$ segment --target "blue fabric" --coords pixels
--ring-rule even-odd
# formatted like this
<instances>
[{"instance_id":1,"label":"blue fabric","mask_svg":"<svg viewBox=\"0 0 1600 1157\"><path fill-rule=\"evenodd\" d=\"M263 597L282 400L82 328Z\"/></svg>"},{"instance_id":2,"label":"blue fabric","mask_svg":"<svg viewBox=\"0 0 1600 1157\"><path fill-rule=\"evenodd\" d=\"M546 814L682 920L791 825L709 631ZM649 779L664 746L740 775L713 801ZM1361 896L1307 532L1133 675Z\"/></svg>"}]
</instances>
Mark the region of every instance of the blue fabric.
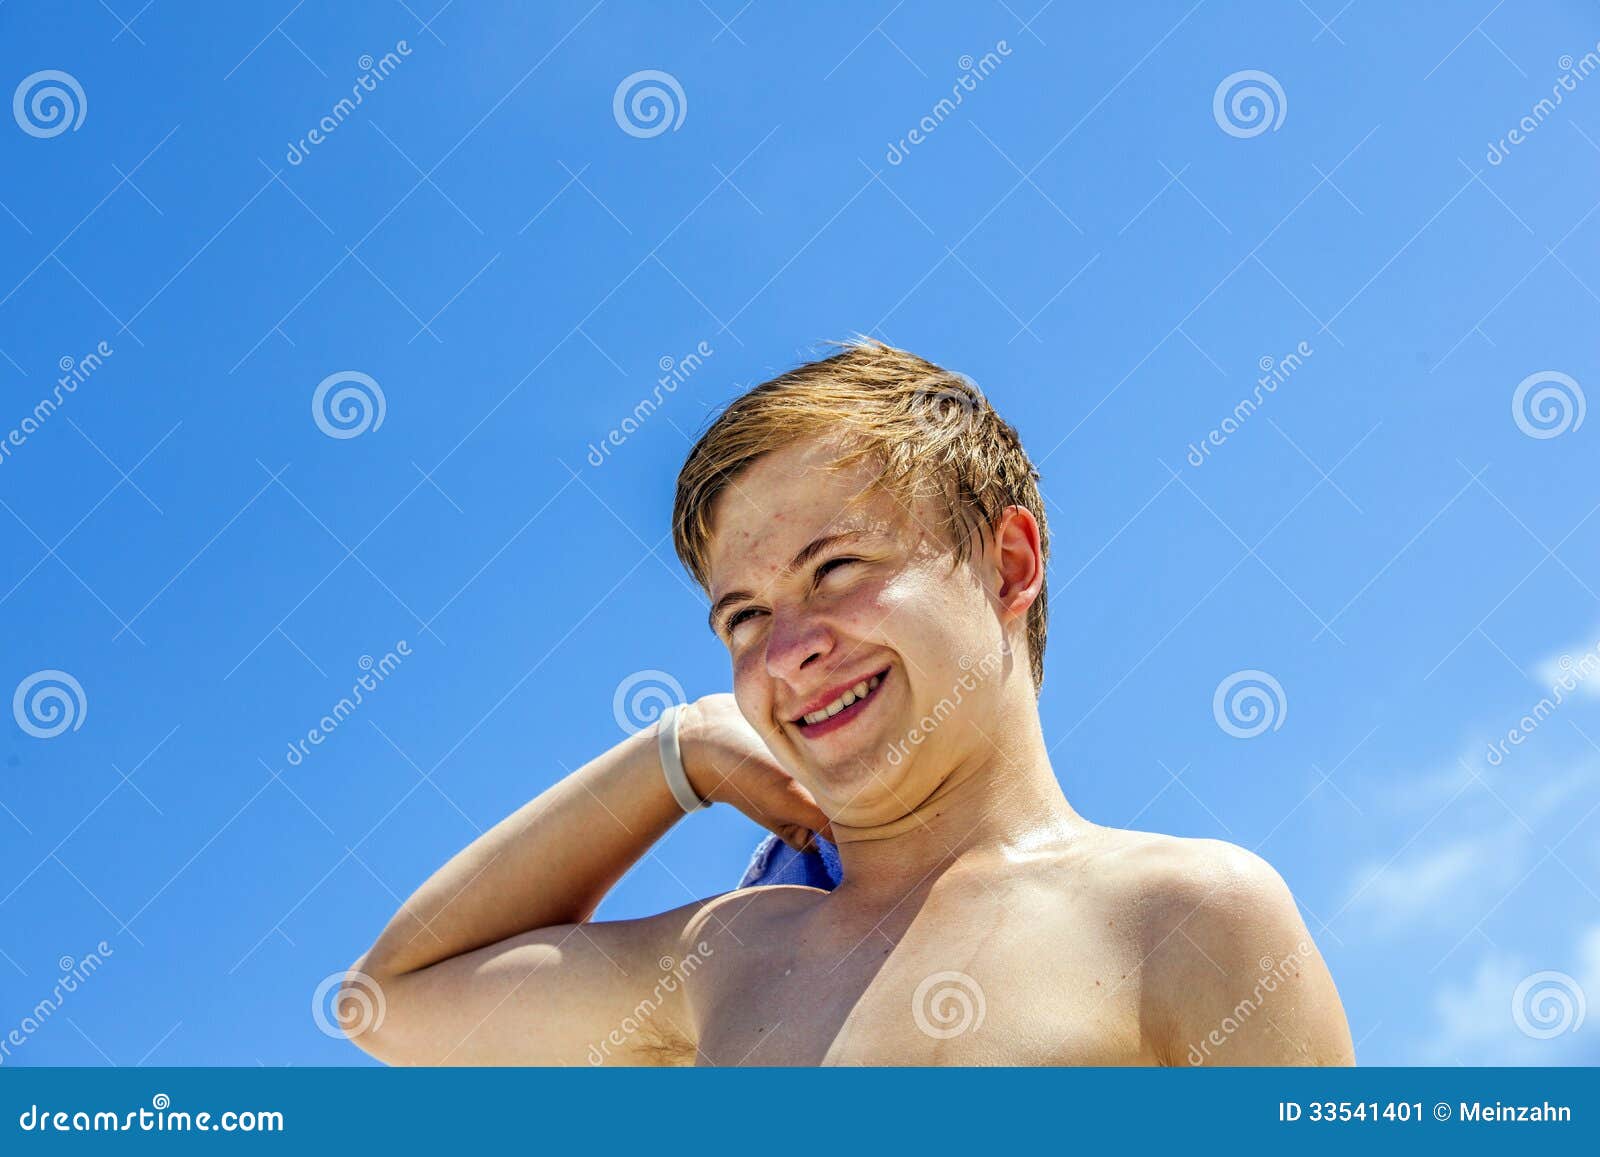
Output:
<instances>
[{"instance_id":1,"label":"blue fabric","mask_svg":"<svg viewBox=\"0 0 1600 1157\"><path fill-rule=\"evenodd\" d=\"M819 852L799 853L790 848L774 835L769 833L753 854L738 887L781 884L796 884L831 890L842 881L842 869L836 847L820 836L815 839Z\"/></svg>"}]
</instances>

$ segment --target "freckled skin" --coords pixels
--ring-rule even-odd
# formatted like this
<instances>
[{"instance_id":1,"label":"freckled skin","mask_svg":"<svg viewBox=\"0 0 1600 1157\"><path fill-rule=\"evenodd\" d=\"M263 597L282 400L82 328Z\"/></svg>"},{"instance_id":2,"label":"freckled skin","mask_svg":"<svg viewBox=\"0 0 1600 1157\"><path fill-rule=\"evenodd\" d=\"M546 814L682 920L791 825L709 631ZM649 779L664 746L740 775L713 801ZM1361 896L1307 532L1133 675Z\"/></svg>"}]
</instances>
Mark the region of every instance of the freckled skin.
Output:
<instances>
[{"instance_id":1,"label":"freckled skin","mask_svg":"<svg viewBox=\"0 0 1600 1157\"><path fill-rule=\"evenodd\" d=\"M972 759L986 743L977 730L944 724L893 765L884 757L967 673L959 660L990 656L1010 669L1020 656L1007 654L1007 625L970 564L952 571L948 548L940 536L941 506L927 497L908 510L871 484L871 470L863 465L842 473L831 470L835 445L817 439L760 458L715 503L710 561L713 597L732 587L757 593L763 614L732 632L733 690L741 711L787 771L809 790L837 825L868 827L900 818L934 792L952 763ZM894 672L871 718L824 746L802 743L791 720L822 669L843 677L870 673L889 665ZM783 570L798 549L818 536L863 529L876 537L835 551L863 559L813 584L809 570L789 576ZM956 720L996 718L1000 686L986 679L956 707ZM774 511L773 495L784 495L784 511Z\"/></svg>"}]
</instances>

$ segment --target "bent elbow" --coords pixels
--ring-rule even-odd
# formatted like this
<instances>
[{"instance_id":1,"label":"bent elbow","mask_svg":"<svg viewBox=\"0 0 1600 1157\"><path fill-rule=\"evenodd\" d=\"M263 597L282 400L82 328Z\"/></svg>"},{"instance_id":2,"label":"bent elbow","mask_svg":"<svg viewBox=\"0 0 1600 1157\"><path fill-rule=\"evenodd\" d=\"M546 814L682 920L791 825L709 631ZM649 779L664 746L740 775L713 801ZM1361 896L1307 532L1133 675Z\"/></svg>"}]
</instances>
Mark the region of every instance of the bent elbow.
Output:
<instances>
[{"instance_id":1,"label":"bent elbow","mask_svg":"<svg viewBox=\"0 0 1600 1157\"><path fill-rule=\"evenodd\" d=\"M394 986L393 979L382 974L373 975L364 956L341 974L335 973L330 988L331 1003L320 992L316 1012L321 1027L330 1035L342 1035L370 1055L387 1063L394 1063L383 1028L390 1015L390 998Z\"/></svg>"}]
</instances>

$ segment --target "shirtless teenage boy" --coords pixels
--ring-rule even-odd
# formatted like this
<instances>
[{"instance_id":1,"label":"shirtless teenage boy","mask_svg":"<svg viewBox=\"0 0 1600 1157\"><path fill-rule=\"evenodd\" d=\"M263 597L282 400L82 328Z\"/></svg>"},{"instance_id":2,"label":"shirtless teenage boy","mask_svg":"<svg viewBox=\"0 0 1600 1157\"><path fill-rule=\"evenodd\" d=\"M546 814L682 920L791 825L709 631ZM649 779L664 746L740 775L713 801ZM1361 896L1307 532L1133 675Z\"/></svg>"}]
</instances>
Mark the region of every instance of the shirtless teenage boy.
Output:
<instances>
[{"instance_id":1,"label":"shirtless teenage boy","mask_svg":"<svg viewBox=\"0 0 1600 1157\"><path fill-rule=\"evenodd\" d=\"M1228 843L1106 828L1077 814L1053 773L1037 707L1046 632L1044 506L1020 439L967 380L901 350L862 341L755 388L732 403L694 447L679 478L673 525L679 556L711 597L711 626L732 659L732 691L689 703L679 717L684 771L700 799L733 805L798 849L816 832L838 844L844 879L833 891L788 884L738 889L639 920L590 921L605 893L684 813L664 778L654 726L621 742L519 809L450 860L407 901L344 982L348 996L383 1000L382 1021L352 1039L389 1064L829 1065L834 1064L1353 1065L1351 1037L1336 989L1284 882L1260 857Z\"/></svg>"}]
</instances>

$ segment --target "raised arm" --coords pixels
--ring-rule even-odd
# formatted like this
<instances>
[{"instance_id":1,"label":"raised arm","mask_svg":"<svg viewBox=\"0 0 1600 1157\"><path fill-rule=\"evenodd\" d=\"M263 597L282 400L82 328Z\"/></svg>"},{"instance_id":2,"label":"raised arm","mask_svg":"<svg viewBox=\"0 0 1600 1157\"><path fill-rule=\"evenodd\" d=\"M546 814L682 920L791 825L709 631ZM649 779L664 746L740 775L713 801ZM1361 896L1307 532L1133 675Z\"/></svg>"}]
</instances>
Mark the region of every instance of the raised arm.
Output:
<instances>
[{"instance_id":1,"label":"raised arm","mask_svg":"<svg viewBox=\"0 0 1600 1157\"><path fill-rule=\"evenodd\" d=\"M702 901L643 919L589 922L609 888L684 815L663 778L654 725L622 741L507 817L444 865L407 900L369 950L352 967L338 999L364 1011L351 1039L377 1058L393 1064L692 1064L696 1034L677 963L695 950L684 934ZM809 797L783 774L726 696L712 696L687 706L679 728L686 772L700 798L731 802L794 842L826 822Z\"/></svg>"}]
</instances>

